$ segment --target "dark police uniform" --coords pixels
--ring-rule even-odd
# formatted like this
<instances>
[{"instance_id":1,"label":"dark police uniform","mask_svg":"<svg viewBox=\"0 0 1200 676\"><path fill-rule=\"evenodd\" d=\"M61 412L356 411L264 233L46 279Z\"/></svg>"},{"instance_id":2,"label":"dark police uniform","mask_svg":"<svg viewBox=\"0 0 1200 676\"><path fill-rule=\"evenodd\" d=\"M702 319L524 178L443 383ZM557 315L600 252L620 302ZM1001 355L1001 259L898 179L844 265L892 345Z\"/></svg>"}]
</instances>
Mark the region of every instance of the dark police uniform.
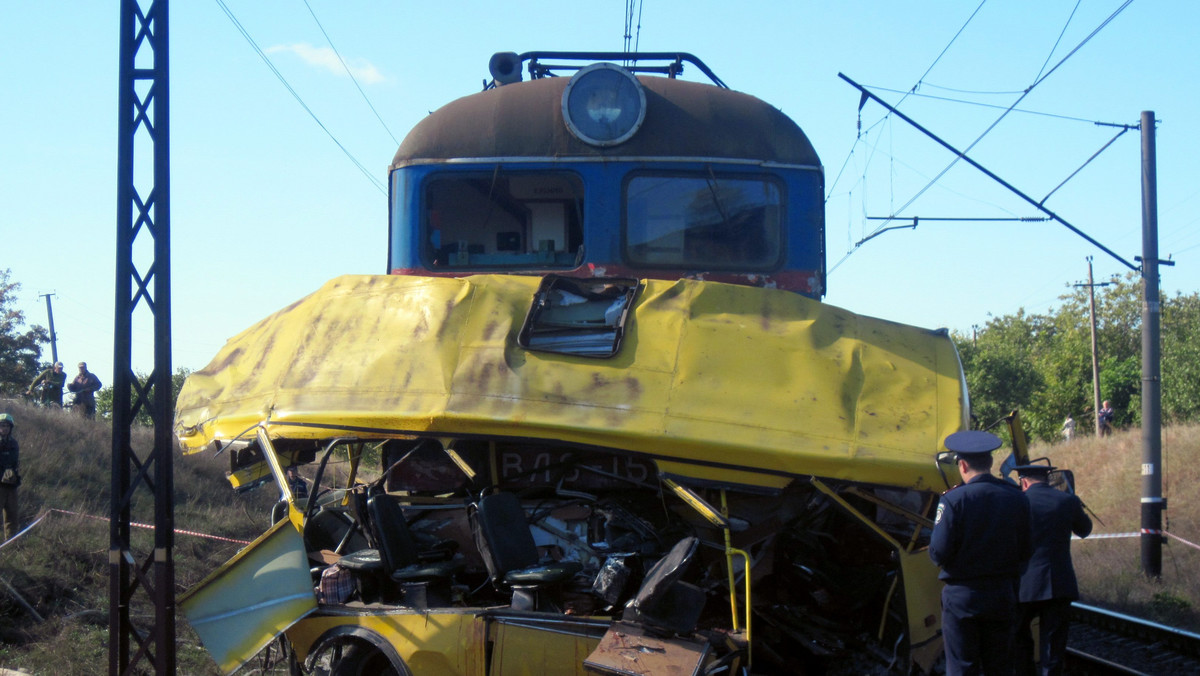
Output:
<instances>
[{"instance_id":1,"label":"dark police uniform","mask_svg":"<svg viewBox=\"0 0 1200 676\"><path fill-rule=\"evenodd\" d=\"M1018 588L1021 572L1030 554L1030 507L1019 488L988 473L973 477L969 482L946 493L942 498L929 548L931 560L942 569L939 578L945 582L942 594L943 617L942 622L948 676L963 674L1012 674L1012 650L1013 628L1018 618ZM998 438L986 432L970 431L950 435L945 442L946 448L961 455L989 453L1001 444Z\"/></svg>"},{"instance_id":2,"label":"dark police uniform","mask_svg":"<svg viewBox=\"0 0 1200 676\"><path fill-rule=\"evenodd\" d=\"M1046 675L1062 674L1067 643L1070 603L1079 597L1077 583L1071 559L1070 542L1072 532L1082 538L1090 534L1093 526L1078 497L1054 488L1044 481L1053 468L1047 465L1029 465L1015 468L1020 476L1039 478L1043 481L1030 484L1024 494L1030 505L1032 524L1031 530L1032 556L1021 579L1019 596L1021 617L1015 640L1017 674L1037 674L1033 663L1034 647L1029 624L1035 617L1039 618L1040 673Z\"/></svg>"}]
</instances>

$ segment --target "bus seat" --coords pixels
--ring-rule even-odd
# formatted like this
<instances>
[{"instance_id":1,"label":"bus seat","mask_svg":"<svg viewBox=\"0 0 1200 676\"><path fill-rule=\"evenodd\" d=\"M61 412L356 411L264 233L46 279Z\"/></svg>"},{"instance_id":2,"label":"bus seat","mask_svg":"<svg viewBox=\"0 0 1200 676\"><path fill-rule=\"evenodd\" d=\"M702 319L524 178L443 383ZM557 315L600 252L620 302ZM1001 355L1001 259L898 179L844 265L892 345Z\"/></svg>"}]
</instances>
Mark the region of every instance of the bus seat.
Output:
<instances>
[{"instance_id":1,"label":"bus seat","mask_svg":"<svg viewBox=\"0 0 1200 676\"><path fill-rule=\"evenodd\" d=\"M513 607L521 609L548 609L558 604L556 587L574 576L582 567L580 563L572 561L539 563L539 556L526 515L516 494L500 492L485 496L477 503L474 516L476 523L476 540L488 569L494 587L513 590Z\"/></svg>"},{"instance_id":2,"label":"bus seat","mask_svg":"<svg viewBox=\"0 0 1200 676\"><path fill-rule=\"evenodd\" d=\"M695 537L688 537L681 540L647 572L646 577L636 596L628 604L622 617L623 621L638 623L650 630L671 634L689 634L695 629L706 600L706 594L702 588L680 581L694 557L700 541Z\"/></svg>"},{"instance_id":3,"label":"bus seat","mask_svg":"<svg viewBox=\"0 0 1200 676\"><path fill-rule=\"evenodd\" d=\"M368 501L368 509L374 534L385 569L393 580L403 583L429 581L449 581L462 566L460 561L447 560L439 561L423 561L418 549L418 545L409 528L402 508L394 498L386 495L374 495Z\"/></svg>"}]
</instances>

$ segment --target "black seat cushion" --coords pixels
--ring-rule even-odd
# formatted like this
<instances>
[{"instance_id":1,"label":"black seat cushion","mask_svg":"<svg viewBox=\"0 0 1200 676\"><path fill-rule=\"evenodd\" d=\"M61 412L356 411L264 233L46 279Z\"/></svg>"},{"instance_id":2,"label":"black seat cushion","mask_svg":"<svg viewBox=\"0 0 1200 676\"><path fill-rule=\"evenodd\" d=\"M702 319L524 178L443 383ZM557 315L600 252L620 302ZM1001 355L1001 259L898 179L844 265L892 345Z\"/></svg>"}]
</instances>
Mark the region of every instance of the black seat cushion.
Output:
<instances>
[{"instance_id":1,"label":"black seat cushion","mask_svg":"<svg viewBox=\"0 0 1200 676\"><path fill-rule=\"evenodd\" d=\"M464 567L465 560L459 559L455 560L414 564L394 571L390 575L393 580L400 582L410 582L433 581L451 578Z\"/></svg>"},{"instance_id":2,"label":"black seat cushion","mask_svg":"<svg viewBox=\"0 0 1200 676\"><path fill-rule=\"evenodd\" d=\"M507 572L503 577L503 582L508 585L545 584L564 581L572 577L582 569L582 565L578 562L572 561L561 561Z\"/></svg>"},{"instance_id":3,"label":"black seat cushion","mask_svg":"<svg viewBox=\"0 0 1200 676\"><path fill-rule=\"evenodd\" d=\"M384 565L379 551L374 549L364 549L341 557L337 563L342 567L354 571L373 571L383 569Z\"/></svg>"}]
</instances>

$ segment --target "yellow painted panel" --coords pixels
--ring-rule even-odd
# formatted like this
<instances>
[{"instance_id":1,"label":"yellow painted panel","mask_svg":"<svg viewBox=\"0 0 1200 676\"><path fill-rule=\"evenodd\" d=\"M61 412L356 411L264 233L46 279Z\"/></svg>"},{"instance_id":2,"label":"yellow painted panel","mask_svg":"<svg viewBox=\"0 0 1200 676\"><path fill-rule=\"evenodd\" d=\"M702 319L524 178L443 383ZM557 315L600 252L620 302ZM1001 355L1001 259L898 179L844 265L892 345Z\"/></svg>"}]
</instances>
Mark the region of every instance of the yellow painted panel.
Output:
<instances>
[{"instance_id":1,"label":"yellow painted panel","mask_svg":"<svg viewBox=\"0 0 1200 676\"><path fill-rule=\"evenodd\" d=\"M338 627L353 626L377 635L393 647L412 673L433 676L477 676L481 674L484 647L483 636L483 620L472 612L441 612L434 609L426 612L397 610L360 615L313 615L295 624L287 633L301 660L305 660L316 642L327 632Z\"/></svg>"},{"instance_id":2,"label":"yellow painted panel","mask_svg":"<svg viewBox=\"0 0 1200 676\"><path fill-rule=\"evenodd\" d=\"M224 674L232 673L289 626L317 607L301 535L288 520L278 523L179 599L179 606Z\"/></svg>"},{"instance_id":3,"label":"yellow painted panel","mask_svg":"<svg viewBox=\"0 0 1200 676\"><path fill-rule=\"evenodd\" d=\"M554 631L501 623L496 627L490 676L585 676L583 662L599 643L599 637L592 638Z\"/></svg>"},{"instance_id":4,"label":"yellow painted panel","mask_svg":"<svg viewBox=\"0 0 1200 676\"><path fill-rule=\"evenodd\" d=\"M200 451L212 439L228 440L256 423L267 423L271 437L323 438L349 428L364 436L400 431L522 436L596 445L649 454L668 461L696 461L721 467L823 476L919 488L941 486L933 460L945 436L964 427L966 406L961 368L953 344L946 335L858 315L789 292L696 281L644 281L634 305L624 345L616 357L602 360L526 351L515 340L540 279L533 277L483 275L459 279L389 276L344 276L232 338L208 366L190 376L179 397L175 427L184 451Z\"/></svg>"},{"instance_id":5,"label":"yellow painted panel","mask_svg":"<svg viewBox=\"0 0 1200 676\"><path fill-rule=\"evenodd\" d=\"M768 474L688 463L665 461L657 461L659 473L670 476L685 477L720 486L749 486L774 490L782 490L792 481L791 477L774 474Z\"/></svg>"},{"instance_id":6,"label":"yellow painted panel","mask_svg":"<svg viewBox=\"0 0 1200 676\"><path fill-rule=\"evenodd\" d=\"M913 659L927 672L934 661L941 653L942 642L940 636L942 625L941 594L942 582L937 579L938 570L929 557L926 549L899 554L904 582L910 633L910 645L921 647L913 649Z\"/></svg>"}]
</instances>

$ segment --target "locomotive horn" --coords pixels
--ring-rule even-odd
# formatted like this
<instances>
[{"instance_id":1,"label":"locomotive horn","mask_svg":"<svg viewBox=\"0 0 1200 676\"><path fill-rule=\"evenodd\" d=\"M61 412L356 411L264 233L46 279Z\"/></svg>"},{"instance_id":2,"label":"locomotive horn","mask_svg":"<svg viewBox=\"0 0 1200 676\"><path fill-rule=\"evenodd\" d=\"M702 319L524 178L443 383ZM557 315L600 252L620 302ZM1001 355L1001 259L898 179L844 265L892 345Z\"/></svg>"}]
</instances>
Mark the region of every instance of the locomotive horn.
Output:
<instances>
[{"instance_id":1,"label":"locomotive horn","mask_svg":"<svg viewBox=\"0 0 1200 676\"><path fill-rule=\"evenodd\" d=\"M489 71L494 81L498 86L520 82L522 78L521 67L521 60L515 52L497 52L489 59Z\"/></svg>"}]
</instances>

